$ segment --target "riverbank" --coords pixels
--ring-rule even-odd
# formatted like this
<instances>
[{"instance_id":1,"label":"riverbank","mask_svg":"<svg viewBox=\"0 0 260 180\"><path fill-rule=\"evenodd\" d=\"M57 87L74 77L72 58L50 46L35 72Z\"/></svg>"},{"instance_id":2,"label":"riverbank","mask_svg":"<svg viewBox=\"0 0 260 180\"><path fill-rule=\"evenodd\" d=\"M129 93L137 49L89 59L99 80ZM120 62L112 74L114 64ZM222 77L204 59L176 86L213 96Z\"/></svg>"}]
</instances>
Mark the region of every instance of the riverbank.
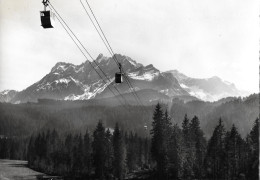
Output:
<instances>
[{"instance_id":1,"label":"riverbank","mask_svg":"<svg viewBox=\"0 0 260 180\"><path fill-rule=\"evenodd\" d=\"M40 172L35 171L27 167L27 161L15 160L0 159L0 180L18 180L16 179L23 180L33 180L48 179L52 178L52 177Z\"/></svg>"}]
</instances>

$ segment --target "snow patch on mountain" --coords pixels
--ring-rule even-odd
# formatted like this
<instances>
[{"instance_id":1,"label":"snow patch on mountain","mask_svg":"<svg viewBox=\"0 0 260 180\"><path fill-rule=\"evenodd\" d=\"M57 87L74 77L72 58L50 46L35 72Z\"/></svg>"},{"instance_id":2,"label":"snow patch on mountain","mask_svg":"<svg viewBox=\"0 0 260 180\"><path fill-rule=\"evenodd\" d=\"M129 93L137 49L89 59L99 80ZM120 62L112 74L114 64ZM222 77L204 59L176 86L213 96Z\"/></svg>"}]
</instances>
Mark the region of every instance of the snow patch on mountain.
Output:
<instances>
[{"instance_id":1,"label":"snow patch on mountain","mask_svg":"<svg viewBox=\"0 0 260 180\"><path fill-rule=\"evenodd\" d=\"M131 65L136 66L137 64L135 61L131 60L129 60L130 64L133 64Z\"/></svg>"},{"instance_id":2,"label":"snow patch on mountain","mask_svg":"<svg viewBox=\"0 0 260 180\"><path fill-rule=\"evenodd\" d=\"M63 99L65 100L87 100L92 98L93 96L94 98L94 94L91 92L85 92L84 94L80 95L71 94L68 96Z\"/></svg>"},{"instance_id":3,"label":"snow patch on mountain","mask_svg":"<svg viewBox=\"0 0 260 180\"><path fill-rule=\"evenodd\" d=\"M169 89L163 89L165 90L161 90L158 92L165 94L165 95L169 95Z\"/></svg>"},{"instance_id":4,"label":"snow patch on mountain","mask_svg":"<svg viewBox=\"0 0 260 180\"><path fill-rule=\"evenodd\" d=\"M66 71L67 69L68 68L63 65L60 66L56 69L59 70Z\"/></svg>"},{"instance_id":5,"label":"snow patch on mountain","mask_svg":"<svg viewBox=\"0 0 260 180\"><path fill-rule=\"evenodd\" d=\"M161 72L157 69L153 67L154 66L150 64L150 65L143 67L145 66L138 66L131 72L128 73L129 77L133 78L131 79L140 80L151 81L155 79L155 77L158 77L160 73Z\"/></svg>"},{"instance_id":6,"label":"snow patch on mountain","mask_svg":"<svg viewBox=\"0 0 260 180\"><path fill-rule=\"evenodd\" d=\"M185 85L186 84L180 83L180 86L185 89L189 87Z\"/></svg>"},{"instance_id":7,"label":"snow patch on mountain","mask_svg":"<svg viewBox=\"0 0 260 180\"><path fill-rule=\"evenodd\" d=\"M76 69L75 73L76 72L77 73L84 72L84 66L79 67L81 68Z\"/></svg>"},{"instance_id":8,"label":"snow patch on mountain","mask_svg":"<svg viewBox=\"0 0 260 180\"><path fill-rule=\"evenodd\" d=\"M152 71L148 72L147 72L143 74L138 76L138 72L132 73L127 74L130 76L128 77L131 77L133 79L137 80L141 80L152 81L155 77L159 75L159 73L157 72L153 73L155 72Z\"/></svg>"},{"instance_id":9,"label":"snow patch on mountain","mask_svg":"<svg viewBox=\"0 0 260 180\"><path fill-rule=\"evenodd\" d=\"M68 96L63 99L65 100L86 100L91 99L96 97L96 95L104 91L104 89L110 84L108 83L104 84L99 81L95 83L91 86L86 87L84 91L86 91L83 94L79 95L71 94Z\"/></svg>"},{"instance_id":10,"label":"snow patch on mountain","mask_svg":"<svg viewBox=\"0 0 260 180\"><path fill-rule=\"evenodd\" d=\"M51 82L48 82L44 81L41 83L37 85L37 89L35 91L53 90L54 90L57 85L61 84L62 85L66 85L64 86L68 87L70 82L73 82L83 90L86 88L84 84L83 84L79 81L70 76L66 78L63 78L57 79Z\"/></svg>"},{"instance_id":11,"label":"snow patch on mountain","mask_svg":"<svg viewBox=\"0 0 260 180\"><path fill-rule=\"evenodd\" d=\"M63 78L61 79L56 80L53 82L58 83L63 83L68 84L71 80Z\"/></svg>"}]
</instances>

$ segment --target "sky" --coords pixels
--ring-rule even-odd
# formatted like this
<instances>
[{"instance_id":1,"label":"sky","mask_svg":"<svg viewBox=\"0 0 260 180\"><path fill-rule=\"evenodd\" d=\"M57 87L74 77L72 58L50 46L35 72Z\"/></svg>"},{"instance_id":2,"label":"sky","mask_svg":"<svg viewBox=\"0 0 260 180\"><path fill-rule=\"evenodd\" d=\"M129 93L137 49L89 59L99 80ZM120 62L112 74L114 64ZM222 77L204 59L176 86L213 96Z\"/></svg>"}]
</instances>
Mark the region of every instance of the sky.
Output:
<instances>
[{"instance_id":1,"label":"sky","mask_svg":"<svg viewBox=\"0 0 260 180\"><path fill-rule=\"evenodd\" d=\"M208 78L214 76L218 76L224 80L234 83L238 89L247 91L251 93L259 91L259 0L253 0L165 0L161 1L155 0L88 0L95 14L115 53L125 55L145 65L152 64L159 70L164 71L176 69L190 77L199 78ZM45 76L57 62L69 62L77 65L87 61L66 33L57 20L53 29L43 29L40 25L40 11L44 9L41 0L0 0L0 91L7 89L23 90ZM51 0L52 4L89 51L92 56L96 58L101 53L110 56L87 16L79 0L73 1ZM81 1L86 5L85 0Z\"/></svg>"}]
</instances>

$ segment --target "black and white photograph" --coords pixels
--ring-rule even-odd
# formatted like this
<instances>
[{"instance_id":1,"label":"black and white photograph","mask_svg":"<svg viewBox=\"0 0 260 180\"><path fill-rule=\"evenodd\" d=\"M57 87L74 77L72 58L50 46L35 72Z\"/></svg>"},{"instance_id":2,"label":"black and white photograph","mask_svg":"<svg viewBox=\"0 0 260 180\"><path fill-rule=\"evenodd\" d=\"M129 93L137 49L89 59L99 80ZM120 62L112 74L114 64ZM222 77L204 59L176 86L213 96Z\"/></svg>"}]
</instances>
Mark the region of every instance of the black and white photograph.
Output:
<instances>
[{"instance_id":1,"label":"black and white photograph","mask_svg":"<svg viewBox=\"0 0 260 180\"><path fill-rule=\"evenodd\" d=\"M259 137L260 41L259 0L254 0L77 0L69 1L61 0L0 0L0 180L259 180Z\"/></svg>"}]
</instances>

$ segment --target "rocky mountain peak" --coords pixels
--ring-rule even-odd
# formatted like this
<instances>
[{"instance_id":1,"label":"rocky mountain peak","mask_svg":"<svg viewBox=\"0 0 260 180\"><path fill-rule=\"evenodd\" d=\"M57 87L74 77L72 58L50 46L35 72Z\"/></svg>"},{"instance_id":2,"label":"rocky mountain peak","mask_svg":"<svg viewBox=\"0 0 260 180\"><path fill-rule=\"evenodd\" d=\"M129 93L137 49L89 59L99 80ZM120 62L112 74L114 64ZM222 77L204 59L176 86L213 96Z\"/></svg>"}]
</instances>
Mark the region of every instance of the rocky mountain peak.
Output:
<instances>
[{"instance_id":1,"label":"rocky mountain peak","mask_svg":"<svg viewBox=\"0 0 260 180\"><path fill-rule=\"evenodd\" d=\"M170 70L165 72L168 73L169 73L173 75L180 83L184 81L183 80L190 78L187 76L175 69L176 70Z\"/></svg>"},{"instance_id":2,"label":"rocky mountain peak","mask_svg":"<svg viewBox=\"0 0 260 180\"><path fill-rule=\"evenodd\" d=\"M95 61L99 63L100 63L105 60L108 60L109 58L105 56L101 53L100 53L96 59Z\"/></svg>"},{"instance_id":3,"label":"rocky mountain peak","mask_svg":"<svg viewBox=\"0 0 260 180\"><path fill-rule=\"evenodd\" d=\"M31 101L35 102L40 98L44 98L64 100L84 100L92 98L106 98L114 95L109 90L114 88L114 79L115 73L119 71L116 61L120 62L122 64L124 71L129 77L133 87L138 91L145 90L151 90L156 91L172 98L176 96L192 96L202 100L213 101L225 97L239 95L239 92L233 84L225 82L218 77L214 77L206 79L198 79L189 77L181 73L177 70L162 72L156 68L151 64L145 66L126 56L116 53L114 58L110 57L106 57L102 54L99 54L94 62L87 61L79 65L63 62L59 62L52 68L50 73L45 76L39 81L30 86L24 90L16 94L7 100L14 103ZM121 94L130 93L129 88L126 83L117 84L117 88ZM101 79L97 72L103 77ZM106 78L103 73L103 71L106 75ZM95 70L91 67L94 66Z\"/></svg>"},{"instance_id":4,"label":"rocky mountain peak","mask_svg":"<svg viewBox=\"0 0 260 180\"><path fill-rule=\"evenodd\" d=\"M57 72L66 71L69 67L73 66L72 67L76 66L70 63L63 62L59 62L57 63L56 64L51 70L51 72Z\"/></svg>"},{"instance_id":5,"label":"rocky mountain peak","mask_svg":"<svg viewBox=\"0 0 260 180\"><path fill-rule=\"evenodd\" d=\"M153 71L151 70L155 71L159 71L159 70L155 68L152 64L150 64L146 66L145 65L144 70L149 71Z\"/></svg>"}]
</instances>

